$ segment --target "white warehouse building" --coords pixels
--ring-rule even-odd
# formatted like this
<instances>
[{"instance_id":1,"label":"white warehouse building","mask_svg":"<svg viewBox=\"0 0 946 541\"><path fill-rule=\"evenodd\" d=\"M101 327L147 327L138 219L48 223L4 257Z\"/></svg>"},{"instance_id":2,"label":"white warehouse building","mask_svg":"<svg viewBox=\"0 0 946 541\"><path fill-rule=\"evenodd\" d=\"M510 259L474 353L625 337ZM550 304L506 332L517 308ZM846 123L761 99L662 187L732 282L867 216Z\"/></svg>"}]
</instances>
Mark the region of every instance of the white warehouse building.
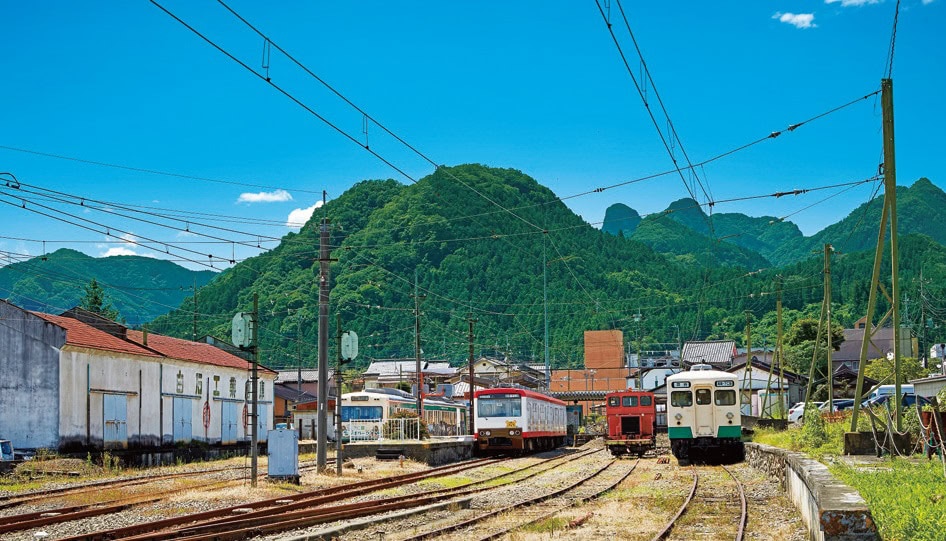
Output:
<instances>
[{"instance_id":1,"label":"white warehouse building","mask_svg":"<svg viewBox=\"0 0 946 541\"><path fill-rule=\"evenodd\" d=\"M250 362L209 344L135 331L76 307L60 315L27 311L0 299L0 438L11 440L16 449L54 449L64 451L111 448L119 449L158 448L198 441L213 445L236 444L247 441L252 429L250 421ZM261 442L272 427L274 371L259 367L259 438Z\"/></svg>"}]
</instances>

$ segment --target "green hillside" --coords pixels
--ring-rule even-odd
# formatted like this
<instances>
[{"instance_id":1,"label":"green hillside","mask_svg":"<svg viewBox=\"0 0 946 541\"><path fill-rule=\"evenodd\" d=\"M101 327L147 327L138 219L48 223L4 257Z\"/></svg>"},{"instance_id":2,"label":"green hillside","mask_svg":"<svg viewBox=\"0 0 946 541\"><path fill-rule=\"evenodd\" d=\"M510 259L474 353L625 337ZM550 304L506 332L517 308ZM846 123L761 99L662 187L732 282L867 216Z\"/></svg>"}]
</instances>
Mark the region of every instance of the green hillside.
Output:
<instances>
[{"instance_id":1,"label":"green hillside","mask_svg":"<svg viewBox=\"0 0 946 541\"><path fill-rule=\"evenodd\" d=\"M198 287L205 285L217 274L211 271L192 271L168 261L138 256L115 256L104 258L95 258L74 250L60 249L47 255L0 268L0 295L16 305L31 310L59 313L78 304L84 293L84 288L94 277L107 292L114 306L129 325L135 326L148 321L180 305L196 281Z\"/></svg>"}]
</instances>

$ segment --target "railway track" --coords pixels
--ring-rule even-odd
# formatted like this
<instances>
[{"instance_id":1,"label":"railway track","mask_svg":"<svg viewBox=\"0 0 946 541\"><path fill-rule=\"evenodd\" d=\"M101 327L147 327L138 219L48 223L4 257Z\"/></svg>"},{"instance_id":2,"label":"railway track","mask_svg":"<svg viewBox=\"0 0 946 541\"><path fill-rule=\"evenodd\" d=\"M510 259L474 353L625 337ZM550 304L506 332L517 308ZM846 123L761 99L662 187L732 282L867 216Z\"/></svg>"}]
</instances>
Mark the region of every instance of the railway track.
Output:
<instances>
[{"instance_id":1,"label":"railway track","mask_svg":"<svg viewBox=\"0 0 946 541\"><path fill-rule=\"evenodd\" d=\"M493 464L503 459L484 459L391 478L352 484L299 495L238 506L126 527L100 531L68 538L64 541L132 540L139 541L163 539L177 539L189 541L213 539L218 541L247 539L267 533L276 533L315 525L440 502L446 499L491 489L498 484L515 483L544 472L557 466L599 451L595 450L560 456L459 487L434 490L425 492L338 505L339 501L366 496L373 492L394 488L426 479L451 475L471 469Z\"/></svg>"},{"instance_id":2,"label":"railway track","mask_svg":"<svg viewBox=\"0 0 946 541\"><path fill-rule=\"evenodd\" d=\"M568 507L581 504L596 498L620 484L634 471L639 461L630 462L611 459L602 466L564 487L534 496L525 500L483 513L459 523L447 525L433 530L398 539L398 541L415 541L434 538L445 540L455 539L467 541L472 540L485 541L499 538L525 526L550 518Z\"/></svg>"},{"instance_id":3,"label":"railway track","mask_svg":"<svg viewBox=\"0 0 946 541\"><path fill-rule=\"evenodd\" d=\"M732 524L736 525L735 541L742 541L747 519L747 503L743 485L730 470L722 466L700 469L691 468L693 483L689 494L676 514L664 528L654 537L652 541L677 540L688 540L717 535L721 526ZM701 483L700 471L706 473Z\"/></svg>"}]
</instances>

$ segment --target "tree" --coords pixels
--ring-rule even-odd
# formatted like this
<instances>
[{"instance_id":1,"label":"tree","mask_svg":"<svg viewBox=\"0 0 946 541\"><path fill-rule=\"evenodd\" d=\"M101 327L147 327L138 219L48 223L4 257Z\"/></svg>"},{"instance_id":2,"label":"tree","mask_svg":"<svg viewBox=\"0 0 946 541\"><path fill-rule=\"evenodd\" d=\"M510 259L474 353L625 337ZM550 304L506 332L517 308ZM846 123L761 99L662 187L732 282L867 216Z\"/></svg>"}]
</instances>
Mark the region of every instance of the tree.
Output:
<instances>
[{"instance_id":1,"label":"tree","mask_svg":"<svg viewBox=\"0 0 946 541\"><path fill-rule=\"evenodd\" d=\"M810 369L819 325L818 320L813 318L802 318L794 322L785 336L785 354L786 362L792 369L801 374L807 375ZM818 374L826 375L827 371L827 357L826 350L828 342L827 334L822 332L816 363L816 380ZM833 350L837 351L844 340L843 327L837 324L832 324L831 332Z\"/></svg>"},{"instance_id":2,"label":"tree","mask_svg":"<svg viewBox=\"0 0 946 541\"><path fill-rule=\"evenodd\" d=\"M108 295L104 290L97 282L94 277L89 284L84 289L85 294L80 301L79 306L87 311L92 312L112 321L119 321L121 318L120 314L112 305Z\"/></svg>"},{"instance_id":3,"label":"tree","mask_svg":"<svg viewBox=\"0 0 946 541\"><path fill-rule=\"evenodd\" d=\"M893 384L895 380L894 375L894 360L889 360L885 358L873 359L868 360L865 369L865 376L878 380L883 384ZM922 367L918 361L914 358L906 357L901 357L901 371L902 383L906 383L911 380L924 378L930 376L930 371Z\"/></svg>"}]
</instances>

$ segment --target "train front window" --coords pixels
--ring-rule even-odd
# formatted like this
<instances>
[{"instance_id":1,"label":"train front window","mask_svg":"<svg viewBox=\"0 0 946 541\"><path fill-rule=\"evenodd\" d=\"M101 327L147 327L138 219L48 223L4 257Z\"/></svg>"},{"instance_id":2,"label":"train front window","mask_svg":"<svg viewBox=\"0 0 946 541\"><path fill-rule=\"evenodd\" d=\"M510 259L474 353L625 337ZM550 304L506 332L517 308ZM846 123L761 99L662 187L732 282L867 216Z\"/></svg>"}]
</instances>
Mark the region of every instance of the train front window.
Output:
<instances>
[{"instance_id":1,"label":"train front window","mask_svg":"<svg viewBox=\"0 0 946 541\"><path fill-rule=\"evenodd\" d=\"M637 405L637 397L635 396L624 396L623 399L623 406L626 407L636 407Z\"/></svg>"},{"instance_id":2,"label":"train front window","mask_svg":"<svg viewBox=\"0 0 946 541\"><path fill-rule=\"evenodd\" d=\"M671 405L674 407L687 407L692 406L692 395L690 391L672 391L671 394Z\"/></svg>"},{"instance_id":3,"label":"train front window","mask_svg":"<svg viewBox=\"0 0 946 541\"><path fill-rule=\"evenodd\" d=\"M342 405L342 422L364 420L380 420L383 416L383 408L380 406L346 406Z\"/></svg>"},{"instance_id":4,"label":"train front window","mask_svg":"<svg viewBox=\"0 0 946 541\"><path fill-rule=\"evenodd\" d=\"M707 389L696 389L696 399L697 405L707 405L711 404L711 390Z\"/></svg>"},{"instance_id":5,"label":"train front window","mask_svg":"<svg viewBox=\"0 0 946 541\"><path fill-rule=\"evenodd\" d=\"M620 398L618 397L609 397L608 402L608 406L612 407L616 407L620 405Z\"/></svg>"},{"instance_id":6,"label":"train front window","mask_svg":"<svg viewBox=\"0 0 946 541\"><path fill-rule=\"evenodd\" d=\"M477 409L477 417L483 418L494 417L518 417L522 415L522 410L521 397L517 395L506 396L498 395L487 395L479 398Z\"/></svg>"},{"instance_id":7,"label":"train front window","mask_svg":"<svg viewBox=\"0 0 946 541\"><path fill-rule=\"evenodd\" d=\"M643 406L648 406L652 405L652 397L648 396L641 396L640 399L640 405Z\"/></svg>"},{"instance_id":8,"label":"train front window","mask_svg":"<svg viewBox=\"0 0 946 541\"><path fill-rule=\"evenodd\" d=\"M715 405L720 406L731 406L736 404L736 395L734 390L715 390Z\"/></svg>"}]
</instances>

